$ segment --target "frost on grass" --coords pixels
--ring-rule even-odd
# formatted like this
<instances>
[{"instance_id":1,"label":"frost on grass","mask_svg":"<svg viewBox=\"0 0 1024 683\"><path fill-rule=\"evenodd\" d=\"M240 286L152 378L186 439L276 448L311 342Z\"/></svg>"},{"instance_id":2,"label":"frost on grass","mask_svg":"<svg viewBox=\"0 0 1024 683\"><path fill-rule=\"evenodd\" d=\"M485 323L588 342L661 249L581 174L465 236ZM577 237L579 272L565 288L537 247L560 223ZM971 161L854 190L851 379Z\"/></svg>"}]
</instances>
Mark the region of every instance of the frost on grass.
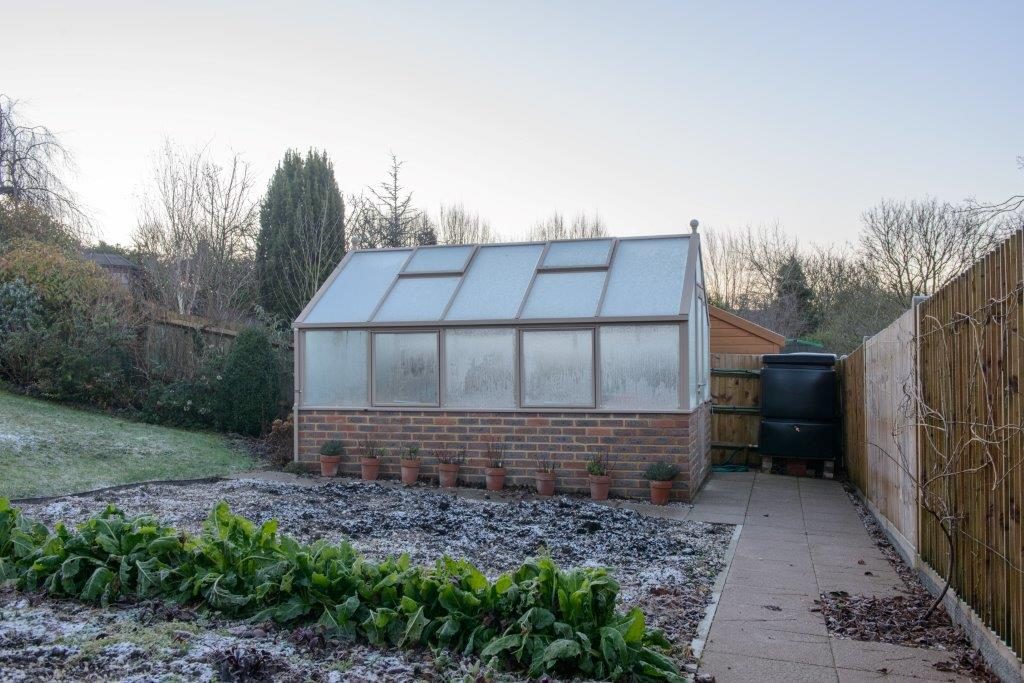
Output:
<instances>
[{"instance_id":1,"label":"frost on grass","mask_svg":"<svg viewBox=\"0 0 1024 683\"><path fill-rule=\"evenodd\" d=\"M409 489L358 482L311 486L252 480L240 480L192 486L142 486L92 497L66 498L45 504L22 506L26 515L50 525L57 521L78 522L113 502L130 514L150 513L181 529L197 533L210 508L219 500L226 500L234 512L259 522L276 517L281 531L305 541L349 539L362 553L374 559L405 552L417 563L428 564L443 555L469 559L492 578L534 556L548 554L562 567L607 566L621 585L621 608L642 607L653 627L662 629L675 645L680 666L690 660L689 644L703 615L733 527L659 519L566 496L543 500L509 497L498 500L470 499L423 486ZM475 679L477 663L423 652L385 651L357 645L323 642L295 633L241 624L187 611L190 621L172 613L167 619L150 619L151 607L123 606L105 612L73 602L43 600L8 593L0 594L0 667L32 674L25 681L88 658L97 669L79 671L79 677L149 679L171 674L191 679L229 678L251 667L249 678L273 680L432 680ZM39 665L18 663L19 646L6 639L43 638L38 648L59 648ZM163 654L133 659L130 646L121 651L98 649L93 630L104 632L103 645L127 643ZM118 627L95 626L106 619Z\"/></svg>"}]
</instances>

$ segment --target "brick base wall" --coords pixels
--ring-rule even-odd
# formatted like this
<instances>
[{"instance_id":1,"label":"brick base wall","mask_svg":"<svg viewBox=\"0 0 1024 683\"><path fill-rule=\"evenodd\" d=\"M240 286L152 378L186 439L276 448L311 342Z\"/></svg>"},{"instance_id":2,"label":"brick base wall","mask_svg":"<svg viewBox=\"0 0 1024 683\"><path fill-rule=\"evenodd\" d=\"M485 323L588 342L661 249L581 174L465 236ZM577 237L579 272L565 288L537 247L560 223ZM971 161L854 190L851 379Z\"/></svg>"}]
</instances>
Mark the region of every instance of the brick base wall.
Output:
<instances>
[{"instance_id":1,"label":"brick base wall","mask_svg":"<svg viewBox=\"0 0 1024 683\"><path fill-rule=\"evenodd\" d=\"M505 465L507 471L506 486L533 486L538 455L548 456L556 463L556 491L585 493L590 491L586 466L589 455L599 446L608 447L612 496L647 499L649 488L642 475L648 464L658 461L674 462L682 471L671 492L674 500L688 501L707 477L711 409L706 404L693 414L503 413L453 411L322 410L300 411L296 425L299 434L297 460L315 467L320 446L325 440L342 439L348 451L339 473L348 476L359 476L359 456L364 437L376 440L390 452L381 462L381 478L399 478L399 452L413 444L421 447L421 481L437 481L437 464L430 456L431 449L467 447L467 459L458 472L461 484L483 486L487 441L499 439L508 443Z\"/></svg>"}]
</instances>

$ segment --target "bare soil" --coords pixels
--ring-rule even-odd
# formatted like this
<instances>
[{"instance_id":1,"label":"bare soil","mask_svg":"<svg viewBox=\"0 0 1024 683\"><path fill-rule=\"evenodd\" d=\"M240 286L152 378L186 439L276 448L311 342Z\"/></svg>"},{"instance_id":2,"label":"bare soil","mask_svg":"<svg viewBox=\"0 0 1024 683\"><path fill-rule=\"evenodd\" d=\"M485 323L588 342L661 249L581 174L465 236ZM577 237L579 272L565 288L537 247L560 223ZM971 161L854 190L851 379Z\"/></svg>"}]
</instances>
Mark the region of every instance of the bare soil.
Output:
<instances>
[{"instance_id":1,"label":"bare soil","mask_svg":"<svg viewBox=\"0 0 1024 683\"><path fill-rule=\"evenodd\" d=\"M429 564L444 554L471 560L492 578L531 557L547 553L562 566L607 566L621 585L621 608L642 607L651 625L662 630L675 646L674 657L682 668L693 662L689 646L710 599L711 588L721 569L733 526L668 520L565 496L545 500L513 495L499 500L458 496L425 486L406 488L359 482L312 486L246 479L185 486L147 485L84 497L71 497L21 506L26 514L45 523L81 521L111 502L130 514L149 513L186 531L197 532L213 504L225 499L234 511L255 521L278 518L281 532L305 540L346 538L370 558L408 553L414 562ZM46 679L153 681L162 680L387 681L516 680L515 676L480 670L479 663L446 654L423 651L390 651L324 640L314 628L287 630L223 619L213 614L161 603L121 604L106 610L71 601L0 591L0 680L23 681Z\"/></svg>"}]
</instances>

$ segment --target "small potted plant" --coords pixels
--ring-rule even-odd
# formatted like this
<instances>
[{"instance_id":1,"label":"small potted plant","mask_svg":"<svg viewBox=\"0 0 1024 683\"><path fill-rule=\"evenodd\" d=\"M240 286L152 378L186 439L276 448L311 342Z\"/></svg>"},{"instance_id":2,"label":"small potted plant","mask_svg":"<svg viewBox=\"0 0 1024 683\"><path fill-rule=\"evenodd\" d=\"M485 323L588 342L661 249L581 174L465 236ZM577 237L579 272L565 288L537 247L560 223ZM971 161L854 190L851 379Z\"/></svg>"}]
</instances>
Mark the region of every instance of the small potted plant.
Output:
<instances>
[{"instance_id":1,"label":"small potted plant","mask_svg":"<svg viewBox=\"0 0 1024 683\"><path fill-rule=\"evenodd\" d=\"M543 496L553 496L555 487L555 466L553 460L549 457L538 457L538 466L535 472L535 482L538 495Z\"/></svg>"},{"instance_id":2,"label":"small potted plant","mask_svg":"<svg viewBox=\"0 0 1024 683\"><path fill-rule=\"evenodd\" d=\"M645 472L644 476L649 482L651 503L655 505L665 505L668 501L673 482L680 472L679 467L674 464L665 462L657 462L649 465Z\"/></svg>"},{"instance_id":3,"label":"small potted plant","mask_svg":"<svg viewBox=\"0 0 1024 683\"><path fill-rule=\"evenodd\" d=\"M339 440L328 440L322 444L319 450L321 470L321 475L325 477L336 477L342 457L345 452L344 443Z\"/></svg>"},{"instance_id":4,"label":"small potted plant","mask_svg":"<svg viewBox=\"0 0 1024 683\"><path fill-rule=\"evenodd\" d=\"M361 472L362 479L366 481L378 480L380 465L380 457L383 450L376 441L366 438L363 442L363 451L360 462Z\"/></svg>"},{"instance_id":5,"label":"small potted plant","mask_svg":"<svg viewBox=\"0 0 1024 683\"><path fill-rule=\"evenodd\" d=\"M403 485L408 486L415 485L418 479L420 467L419 451L419 447L414 445L407 448L400 460L401 478Z\"/></svg>"},{"instance_id":6,"label":"small potted plant","mask_svg":"<svg viewBox=\"0 0 1024 683\"><path fill-rule=\"evenodd\" d=\"M591 498L596 501L602 501L607 500L609 493L611 479L607 472L607 451L602 450L593 454L590 458L587 464L587 469L589 476Z\"/></svg>"},{"instance_id":7,"label":"small potted plant","mask_svg":"<svg viewBox=\"0 0 1024 683\"><path fill-rule=\"evenodd\" d=\"M434 450L432 453L438 464L439 483L442 488L453 488L457 486L458 474L460 466L465 460L465 446L456 452L446 448Z\"/></svg>"},{"instance_id":8,"label":"small potted plant","mask_svg":"<svg viewBox=\"0 0 1024 683\"><path fill-rule=\"evenodd\" d=\"M488 442L485 457L487 461L487 467L485 468L486 488L489 491L502 491L506 475L506 471L504 467L504 458L507 448L507 444L503 441L493 440Z\"/></svg>"}]
</instances>

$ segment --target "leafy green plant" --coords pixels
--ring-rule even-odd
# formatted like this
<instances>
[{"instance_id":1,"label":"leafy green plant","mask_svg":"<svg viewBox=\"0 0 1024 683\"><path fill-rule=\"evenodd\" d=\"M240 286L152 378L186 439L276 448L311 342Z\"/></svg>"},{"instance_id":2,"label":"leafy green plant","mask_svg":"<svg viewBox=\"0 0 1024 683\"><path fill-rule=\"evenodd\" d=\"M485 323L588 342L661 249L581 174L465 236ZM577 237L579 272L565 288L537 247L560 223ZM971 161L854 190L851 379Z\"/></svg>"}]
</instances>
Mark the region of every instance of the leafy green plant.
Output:
<instances>
[{"instance_id":1,"label":"leafy green plant","mask_svg":"<svg viewBox=\"0 0 1024 683\"><path fill-rule=\"evenodd\" d=\"M607 450L601 450L597 451L590 456L586 468L589 474L596 476L606 476L608 471L607 468L608 455Z\"/></svg>"},{"instance_id":2,"label":"leafy green plant","mask_svg":"<svg viewBox=\"0 0 1024 683\"><path fill-rule=\"evenodd\" d=\"M418 461L420 458L420 447L415 445L407 447L401 457L402 460L409 461Z\"/></svg>"},{"instance_id":3,"label":"leafy green plant","mask_svg":"<svg viewBox=\"0 0 1024 683\"><path fill-rule=\"evenodd\" d=\"M679 475L680 469L677 465L665 462L657 462L649 465L646 469L644 474L644 478L651 481L672 481Z\"/></svg>"},{"instance_id":4,"label":"leafy green plant","mask_svg":"<svg viewBox=\"0 0 1024 683\"><path fill-rule=\"evenodd\" d=\"M385 449L381 446L378 441L368 438L363 439L362 453L362 457L378 459L382 458L385 453Z\"/></svg>"},{"instance_id":5,"label":"leafy green plant","mask_svg":"<svg viewBox=\"0 0 1024 683\"><path fill-rule=\"evenodd\" d=\"M319 450L319 455L330 456L343 456L345 453L345 447L343 442L339 440L328 440L322 444Z\"/></svg>"},{"instance_id":6,"label":"leafy green plant","mask_svg":"<svg viewBox=\"0 0 1024 683\"><path fill-rule=\"evenodd\" d=\"M376 562L363 558L346 542L334 545L321 541L306 545L278 532L276 520L257 525L231 513L223 501L213 509L199 536L191 537L148 516L130 518L112 505L72 531L60 523L53 531L24 517L0 498L0 584L23 590L38 590L104 605L130 598L163 598L179 603L197 603L230 616L294 626L318 623L326 637L356 639L383 647L429 646L480 657L485 662L538 677L550 674L613 680L682 682L678 669L666 653L670 645L658 632L647 629L642 611L635 609L623 615L614 609L619 586L604 568L561 570L548 558L532 560L492 581L469 563L443 557L431 567L412 566L408 555Z\"/></svg>"}]
</instances>

